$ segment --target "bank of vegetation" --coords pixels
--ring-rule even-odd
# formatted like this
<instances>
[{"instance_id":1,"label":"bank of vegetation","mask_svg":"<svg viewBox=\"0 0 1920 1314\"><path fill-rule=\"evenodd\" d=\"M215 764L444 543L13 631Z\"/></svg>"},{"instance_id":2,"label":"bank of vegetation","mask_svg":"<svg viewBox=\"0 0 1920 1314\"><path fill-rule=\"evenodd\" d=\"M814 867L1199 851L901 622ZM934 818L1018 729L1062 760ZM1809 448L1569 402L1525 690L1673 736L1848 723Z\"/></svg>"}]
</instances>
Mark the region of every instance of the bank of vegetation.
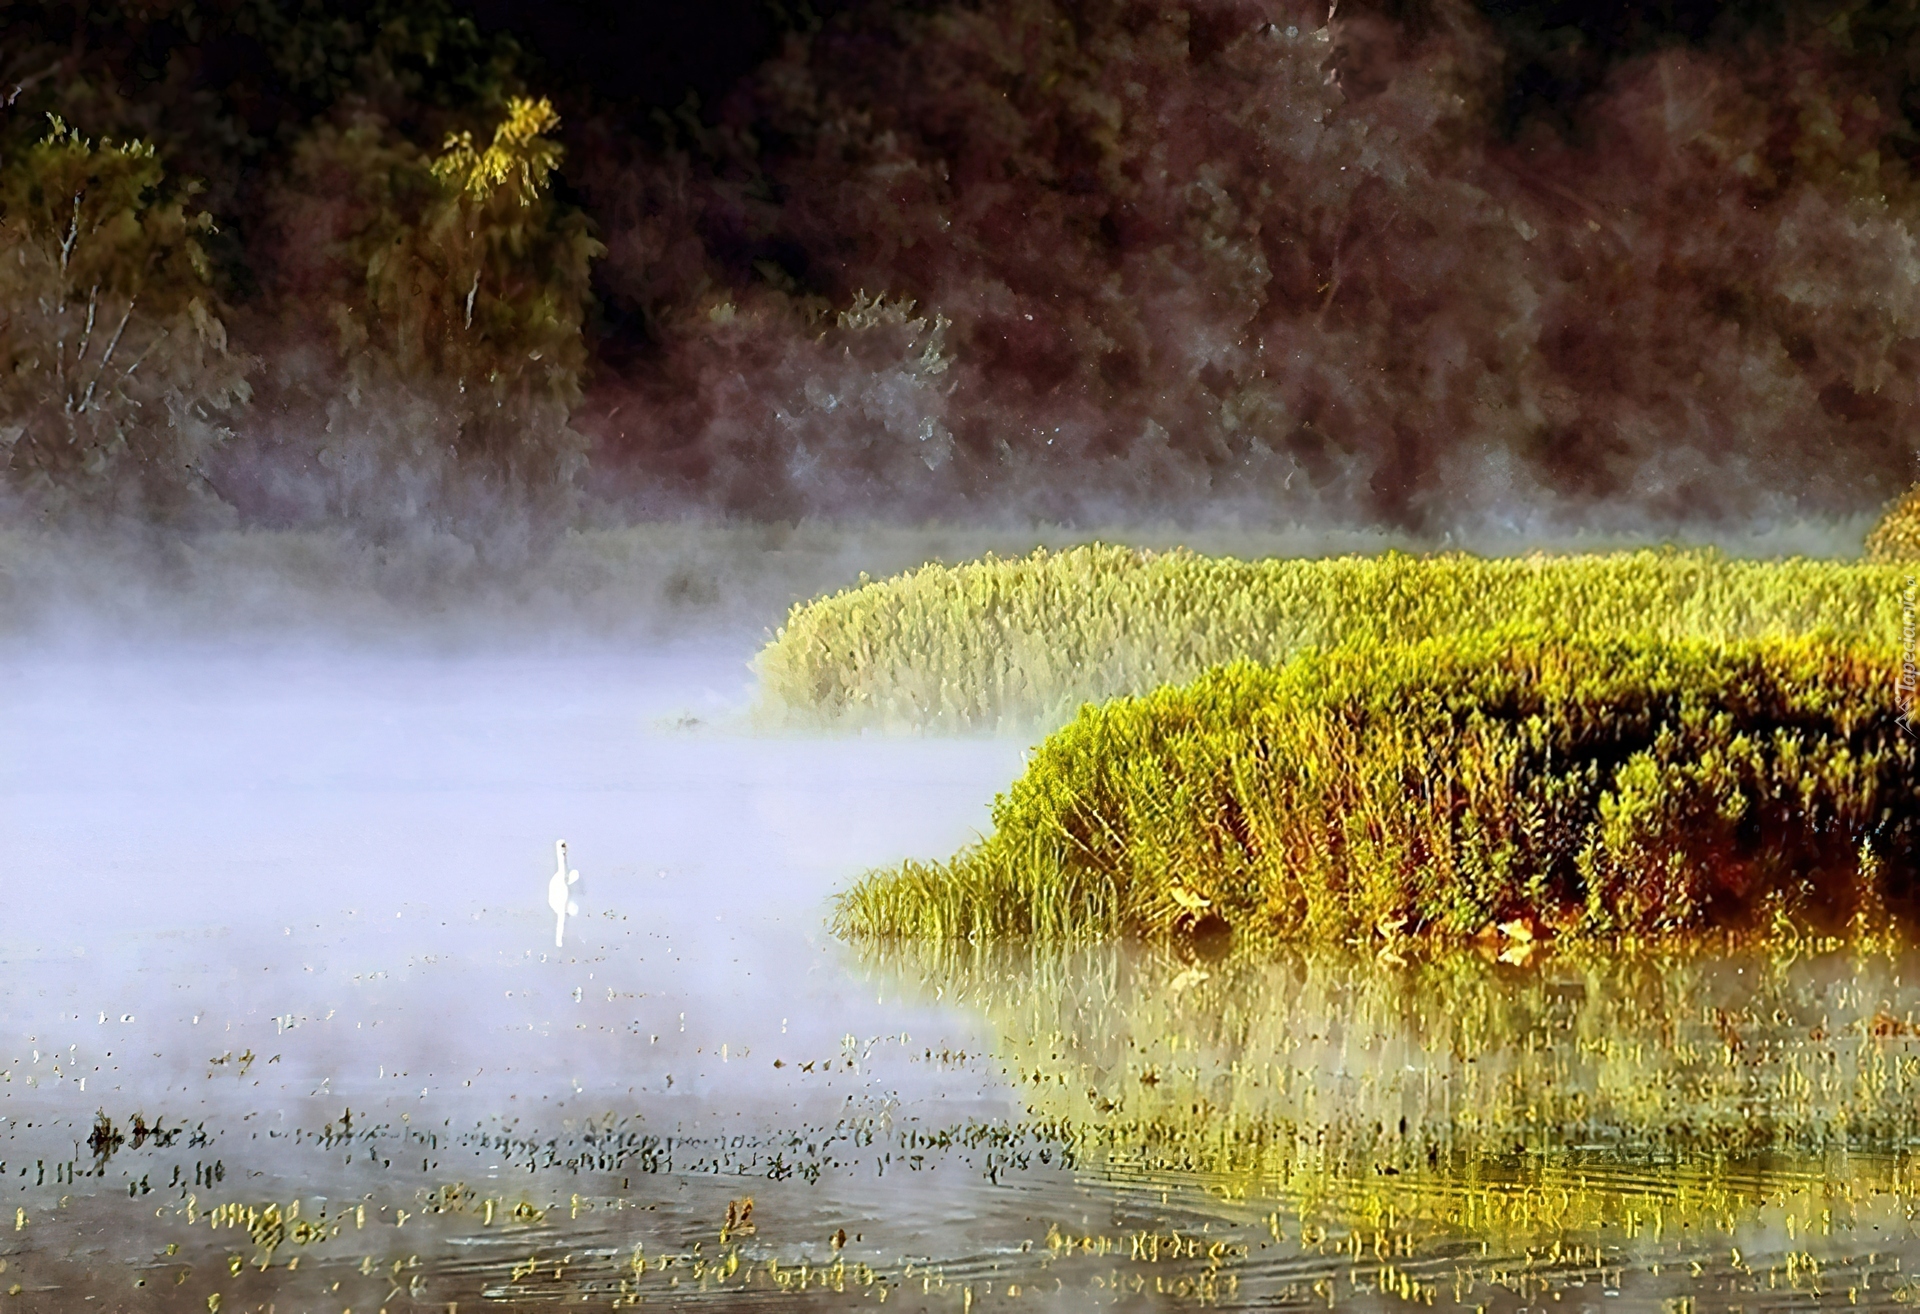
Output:
<instances>
[{"instance_id":1,"label":"bank of vegetation","mask_svg":"<svg viewBox=\"0 0 1920 1314\"><path fill-rule=\"evenodd\" d=\"M837 929L853 937L1085 939L1121 935L1327 942L1570 936L1656 937L1785 917L1878 924L1910 899L1920 825L1915 738L1900 725L1892 647L1827 636L1730 641L1540 636L1521 629L1411 642L1366 639L1273 666L1239 661L1186 683L1087 707L1035 751L1022 777L994 803L992 835L946 862L913 862L866 876L838 899Z\"/></svg>"},{"instance_id":2,"label":"bank of vegetation","mask_svg":"<svg viewBox=\"0 0 1920 1314\"><path fill-rule=\"evenodd\" d=\"M1306 648L1348 643L1370 648L1498 627L1523 627L1566 637L1730 641L1824 632L1869 643L1891 644L1900 633L1905 567L1891 563L1739 560L1712 552L1652 550L1600 555L1520 557L1378 555L1253 561L1097 545L951 566L933 565L797 606L757 661L763 710L771 719L849 729L880 727L954 731L1052 729L1084 703L1194 680L1213 667L1234 661L1279 662Z\"/></svg>"},{"instance_id":3,"label":"bank of vegetation","mask_svg":"<svg viewBox=\"0 0 1920 1314\"><path fill-rule=\"evenodd\" d=\"M828 0L796 6L685 6L664 17L507 0L165 0L129 6L14 0L0 57L0 513L39 519L129 518L185 527L348 525L382 539L425 525L487 538L499 520L575 524L588 508L636 515L689 506L762 518L998 515L1082 523L1174 508L1435 534L1468 523L1632 521L1701 527L1864 513L1908 482L1920 385L1920 274L1909 248L1920 205L1912 82L1920 20L1910 8L1842 0L1678 6L1568 26L1567 5L1360 8L1300 0L1268 3Z\"/></svg>"}]
</instances>

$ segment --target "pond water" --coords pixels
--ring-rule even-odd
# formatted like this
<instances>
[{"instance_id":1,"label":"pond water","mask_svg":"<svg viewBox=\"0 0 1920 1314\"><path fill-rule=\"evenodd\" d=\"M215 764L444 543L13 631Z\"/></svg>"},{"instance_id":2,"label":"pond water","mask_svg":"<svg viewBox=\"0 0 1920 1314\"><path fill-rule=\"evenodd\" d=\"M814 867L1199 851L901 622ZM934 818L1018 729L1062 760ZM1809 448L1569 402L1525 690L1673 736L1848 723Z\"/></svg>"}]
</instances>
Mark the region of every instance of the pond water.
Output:
<instances>
[{"instance_id":1,"label":"pond water","mask_svg":"<svg viewBox=\"0 0 1920 1314\"><path fill-rule=\"evenodd\" d=\"M724 637L669 647L468 652L269 644L9 652L0 661L0 1310L397 1311L534 1307L1032 1309L1439 1305L1501 1309L1904 1305L1920 1272L1913 1148L1920 1140L1920 964L1903 951L1809 944L1757 954L1196 957L1162 949L851 951L826 933L828 896L867 865L949 852L987 822L989 800L1018 773L1025 745L1011 740L757 737L744 726L752 639ZM582 875L562 947L545 896L558 838Z\"/></svg>"}]
</instances>

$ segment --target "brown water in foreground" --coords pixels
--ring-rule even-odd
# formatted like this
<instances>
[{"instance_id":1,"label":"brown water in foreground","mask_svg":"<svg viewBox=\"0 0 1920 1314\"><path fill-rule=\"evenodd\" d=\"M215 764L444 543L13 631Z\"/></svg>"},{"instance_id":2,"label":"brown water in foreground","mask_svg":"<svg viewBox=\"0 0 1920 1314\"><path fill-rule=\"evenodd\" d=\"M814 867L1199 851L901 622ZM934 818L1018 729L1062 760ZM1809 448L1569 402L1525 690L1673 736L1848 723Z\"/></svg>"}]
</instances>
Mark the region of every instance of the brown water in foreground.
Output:
<instances>
[{"instance_id":1,"label":"brown water in foreground","mask_svg":"<svg viewBox=\"0 0 1920 1314\"><path fill-rule=\"evenodd\" d=\"M540 1307L1034 1309L1439 1305L1512 1309L1905 1305L1920 1264L1913 1147L1920 1142L1920 961L1907 953L1805 945L1753 952L1389 960L1348 954L1206 959L1138 949L852 953L823 932L824 898L863 865L955 848L1019 767L1019 743L755 738L731 727L746 687L743 646L662 653L447 658L306 652L7 660L0 774L0 1310L387 1311ZM584 880L563 948L543 901L554 838L565 836Z\"/></svg>"}]
</instances>

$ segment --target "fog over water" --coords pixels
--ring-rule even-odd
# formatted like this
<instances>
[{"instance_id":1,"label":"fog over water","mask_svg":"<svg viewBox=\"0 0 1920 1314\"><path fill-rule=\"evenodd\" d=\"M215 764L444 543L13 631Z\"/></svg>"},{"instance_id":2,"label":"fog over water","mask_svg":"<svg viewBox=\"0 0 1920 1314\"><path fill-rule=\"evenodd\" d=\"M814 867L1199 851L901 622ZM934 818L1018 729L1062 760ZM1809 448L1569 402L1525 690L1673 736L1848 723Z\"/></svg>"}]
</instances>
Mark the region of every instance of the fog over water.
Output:
<instances>
[{"instance_id":1,"label":"fog over water","mask_svg":"<svg viewBox=\"0 0 1920 1314\"><path fill-rule=\"evenodd\" d=\"M913 1104L949 1121L1014 1112L964 1014L902 1005L861 978L823 928L828 893L860 867L955 846L986 821L985 802L1018 771L1019 743L756 738L742 725L757 634L739 630L663 647L563 641L452 651L331 640L8 649L0 714L0 851L10 873L0 934L0 1171L34 1220L59 1197L81 1213L130 1190L182 1197L365 1196L364 1172L390 1167L409 1126L436 1128L440 1143L399 1189L387 1176L371 1185L417 1211L415 1184L526 1176L531 1146L564 1145L590 1122L639 1137L762 1138ZM105 1164L88 1149L95 1112L130 1130L135 1116L176 1136L128 1149L84 1194L51 1163ZM113 1240L70 1241L48 1260L50 1309L128 1254ZM557 837L582 875L564 949L556 952L544 895ZM717 1228L732 1181L698 1214L702 1233ZM977 1056L956 1066L911 1061L940 1050ZM890 1184L898 1218L915 1212Z\"/></svg>"},{"instance_id":2,"label":"fog over water","mask_svg":"<svg viewBox=\"0 0 1920 1314\"><path fill-rule=\"evenodd\" d=\"M1573 1306L1735 1305L1811 1256L1848 1270L1870 1306L1905 1292L1914 1175L1897 1140L1915 1125L1920 971L1909 960L1699 963L1650 979L1644 965L1467 963L1451 977L1402 981L1389 966L1193 962L1161 949L1098 947L1058 959L876 958L832 939L830 895L869 866L949 854L989 824L989 801L1020 773L1026 739L769 733L750 718L753 655L792 601L878 570L1022 545L981 534L848 540L793 530L766 543L678 540L678 556L576 542L573 568L457 590L461 569L393 554L356 577L336 545L274 587L254 544L209 549L159 579L50 556L15 558L0 672L0 1298L18 1309L435 1310L631 1302L668 1308L1161 1309L1412 1298L1514 1309L1557 1293ZM1667 1112L1691 1101L1721 1120L1807 1129L1744 1157L1690 1148ZM1588 1110L1584 1141L1558 1126L1509 1151L1495 1134L1537 1094ZM558 838L582 876L561 950L545 898ZM1754 1074L1720 1059L1737 1024ZM93 588L34 595L64 569ZM1836 1061L1807 1036L1847 1035Z\"/></svg>"},{"instance_id":3,"label":"fog over water","mask_svg":"<svg viewBox=\"0 0 1920 1314\"><path fill-rule=\"evenodd\" d=\"M713 638L678 649L431 655L307 646L10 657L2 733L11 745L0 787L8 868L42 876L10 882L4 952L25 970L9 974L6 1016L14 1049L77 1053L61 1079L104 1099L174 1105L206 1098L210 1056L256 1050L261 1086L298 1106L325 1095L494 1111L498 1087L471 1078L502 1072L518 1109L665 1091L673 1073L676 1111L711 1112L808 1084L771 1071L772 1058L837 1055L848 1029L892 1015L858 1005L822 923L828 893L852 871L918 852L950 850L986 821L985 802L1019 770L1017 743L752 738L742 728L750 647ZM565 949L555 953L543 894L557 837L583 875Z\"/></svg>"}]
</instances>

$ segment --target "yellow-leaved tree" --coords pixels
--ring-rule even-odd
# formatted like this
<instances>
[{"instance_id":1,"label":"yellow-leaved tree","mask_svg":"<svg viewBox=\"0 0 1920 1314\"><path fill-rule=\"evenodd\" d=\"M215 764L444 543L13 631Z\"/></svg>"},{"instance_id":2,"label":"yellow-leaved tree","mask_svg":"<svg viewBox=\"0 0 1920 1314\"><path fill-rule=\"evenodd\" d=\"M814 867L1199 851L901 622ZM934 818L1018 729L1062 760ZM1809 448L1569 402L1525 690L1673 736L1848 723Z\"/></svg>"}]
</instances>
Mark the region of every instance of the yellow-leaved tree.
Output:
<instances>
[{"instance_id":1,"label":"yellow-leaved tree","mask_svg":"<svg viewBox=\"0 0 1920 1314\"><path fill-rule=\"evenodd\" d=\"M277 208L282 240L282 294L291 308L325 305L339 373L331 372L318 462L327 470L325 510L365 521L449 519L469 513L478 499L518 508L564 504L584 457L585 439L568 425L588 357L583 337L591 260L602 252L581 214L555 204L549 184L562 152L550 136L559 119L547 100L515 98L484 147L468 131L449 134L437 155L418 148L369 111L317 126L299 144Z\"/></svg>"},{"instance_id":2,"label":"yellow-leaved tree","mask_svg":"<svg viewBox=\"0 0 1920 1314\"><path fill-rule=\"evenodd\" d=\"M193 186L171 183L156 150L142 141L88 140L54 117L47 135L0 165L0 488L42 515L109 514L173 517L221 508L202 466L209 453L230 436L225 420L249 396L246 359L229 352L199 237L213 227L209 216L187 209Z\"/></svg>"}]
</instances>

